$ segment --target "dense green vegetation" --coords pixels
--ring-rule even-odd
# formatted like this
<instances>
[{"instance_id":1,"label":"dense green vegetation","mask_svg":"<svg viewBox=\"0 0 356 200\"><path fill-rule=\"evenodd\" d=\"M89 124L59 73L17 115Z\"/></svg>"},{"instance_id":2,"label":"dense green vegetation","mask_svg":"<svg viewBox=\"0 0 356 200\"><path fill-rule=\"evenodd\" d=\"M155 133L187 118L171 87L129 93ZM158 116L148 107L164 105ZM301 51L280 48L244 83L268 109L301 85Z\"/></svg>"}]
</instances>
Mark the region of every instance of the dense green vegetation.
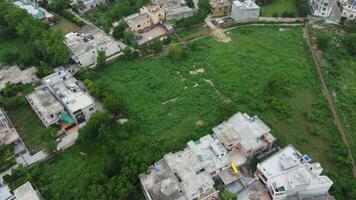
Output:
<instances>
[{"instance_id":1,"label":"dense green vegetation","mask_svg":"<svg viewBox=\"0 0 356 200\"><path fill-rule=\"evenodd\" d=\"M114 22L121 20L122 18L135 13L135 12L139 11L139 7L140 8L149 2L149 0L114 0L114 1L106 3L84 14L84 17L88 19L96 25L103 28L108 28L112 26L110 25Z\"/></svg>"},{"instance_id":2,"label":"dense green vegetation","mask_svg":"<svg viewBox=\"0 0 356 200\"><path fill-rule=\"evenodd\" d=\"M8 114L10 118L28 149L32 152L36 152L42 149L52 145L54 141L52 136L55 136L58 130L54 128L45 128L42 123L32 109L25 99L25 95L33 91L33 87L29 85L16 85L8 84L2 91L2 97L4 97L0 99L0 106L4 107Z\"/></svg>"},{"instance_id":3,"label":"dense green vegetation","mask_svg":"<svg viewBox=\"0 0 356 200\"><path fill-rule=\"evenodd\" d=\"M111 112L122 113L130 120L128 124L121 126L113 122L113 117L105 113L97 113L80 132L80 143L49 163L36 167L31 171L34 181L46 199L133 199L142 198L138 180L138 174L144 172L148 166L162 157L165 153L183 148L187 141L198 138L211 132L212 128L235 112L240 111L258 115L270 126L280 145L291 143L304 152L310 154L313 159L320 162L336 182L333 191L338 199L353 199L354 183L351 178L351 170L340 137L335 127L315 73L309 50L304 41L302 27L282 27L269 25L240 27L231 31L232 42L226 44L216 42L210 37L193 42L182 48L182 59L173 59L167 56L140 60L122 60L93 71L82 72L79 77L91 85L88 90L100 99L117 97L122 102L118 107L124 106L124 110L117 109Z\"/></svg>"},{"instance_id":4,"label":"dense green vegetation","mask_svg":"<svg viewBox=\"0 0 356 200\"><path fill-rule=\"evenodd\" d=\"M296 14L297 12L295 0L273 0L269 2L262 5L261 8L261 16L266 16L270 17L273 16L274 13L277 13L279 17L280 16L281 16L283 12L292 12Z\"/></svg>"},{"instance_id":5,"label":"dense green vegetation","mask_svg":"<svg viewBox=\"0 0 356 200\"><path fill-rule=\"evenodd\" d=\"M356 59L355 55L356 39L356 30L346 29L346 33L340 34L342 31L339 27L333 26L327 26L320 30L317 28L312 29L317 44L320 49L322 49L323 64L322 66L330 88L333 93L334 101L337 106L338 110L350 143L354 158L356 160L356 126L354 122L356 121L356 79ZM351 27L355 27L355 21L351 22L348 22Z\"/></svg>"},{"instance_id":6,"label":"dense green vegetation","mask_svg":"<svg viewBox=\"0 0 356 200\"><path fill-rule=\"evenodd\" d=\"M36 64L47 65L57 67L58 65L67 63L69 59L69 52L66 46L63 42L63 36L61 32L53 31L49 31L45 24L38 20L33 19L26 11L15 6L10 2L4 0L0 0L0 35L1 37L0 41L12 39L20 43L23 42L25 47L30 47L26 50L31 53L23 54L22 49L17 51L17 49L10 46L10 51L5 51L1 55L3 63L10 64L19 62L24 65ZM12 52L9 56L8 52ZM17 58L21 58L18 62Z\"/></svg>"}]
</instances>

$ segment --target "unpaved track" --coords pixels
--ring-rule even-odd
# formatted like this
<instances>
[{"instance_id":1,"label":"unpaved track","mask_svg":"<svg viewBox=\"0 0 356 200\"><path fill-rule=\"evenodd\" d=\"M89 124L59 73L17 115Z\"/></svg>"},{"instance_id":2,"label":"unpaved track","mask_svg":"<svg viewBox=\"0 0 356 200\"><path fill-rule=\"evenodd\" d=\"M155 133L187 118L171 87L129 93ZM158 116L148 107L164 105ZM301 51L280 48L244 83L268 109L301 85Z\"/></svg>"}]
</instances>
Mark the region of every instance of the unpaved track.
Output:
<instances>
[{"instance_id":1,"label":"unpaved track","mask_svg":"<svg viewBox=\"0 0 356 200\"><path fill-rule=\"evenodd\" d=\"M350 159L351 159L353 167L353 174L355 178L356 176L356 167L355 162L353 158L352 153L350 149L349 142L347 138L344 130L341 123L337 112L331 96L324 78L321 70L317 52L316 51L313 47L308 29L307 24L306 22L304 25L304 32L306 37L306 41L312 53L313 60L322 86L323 93L327 100L329 107L330 110L332 114L337 128L342 138L344 144L347 146Z\"/></svg>"}]
</instances>

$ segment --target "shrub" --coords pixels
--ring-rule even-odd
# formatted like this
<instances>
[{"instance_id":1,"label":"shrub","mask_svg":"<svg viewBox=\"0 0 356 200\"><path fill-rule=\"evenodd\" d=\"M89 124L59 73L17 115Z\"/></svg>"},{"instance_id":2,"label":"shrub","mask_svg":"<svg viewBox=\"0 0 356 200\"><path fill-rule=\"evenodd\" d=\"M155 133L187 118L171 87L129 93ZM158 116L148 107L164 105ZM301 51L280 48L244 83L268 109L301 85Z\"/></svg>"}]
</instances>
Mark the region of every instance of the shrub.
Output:
<instances>
[{"instance_id":1,"label":"shrub","mask_svg":"<svg viewBox=\"0 0 356 200\"><path fill-rule=\"evenodd\" d=\"M328 34L324 32L320 32L318 36L317 35L316 43L318 47L322 50L325 50L327 48L329 40L329 38Z\"/></svg>"},{"instance_id":2,"label":"shrub","mask_svg":"<svg viewBox=\"0 0 356 200\"><path fill-rule=\"evenodd\" d=\"M154 40L150 42L149 41L148 48L149 49L153 51L155 52L153 53L157 53L161 51L162 51L163 46L161 41L158 39L156 39Z\"/></svg>"},{"instance_id":3,"label":"shrub","mask_svg":"<svg viewBox=\"0 0 356 200\"><path fill-rule=\"evenodd\" d=\"M105 51L99 51L97 57L97 65L98 67L102 67L105 66L107 56L106 58L106 56Z\"/></svg>"},{"instance_id":4,"label":"shrub","mask_svg":"<svg viewBox=\"0 0 356 200\"><path fill-rule=\"evenodd\" d=\"M272 15L272 17L277 17L275 18L279 17L279 16L278 12L274 12Z\"/></svg>"},{"instance_id":5,"label":"shrub","mask_svg":"<svg viewBox=\"0 0 356 200\"><path fill-rule=\"evenodd\" d=\"M299 18L300 17L306 17L309 13L309 8L307 0L296 0L296 6Z\"/></svg>"},{"instance_id":6,"label":"shrub","mask_svg":"<svg viewBox=\"0 0 356 200\"><path fill-rule=\"evenodd\" d=\"M171 44L169 47L169 51L168 55L171 59L176 60L180 60L183 56L183 48L178 44Z\"/></svg>"}]
</instances>

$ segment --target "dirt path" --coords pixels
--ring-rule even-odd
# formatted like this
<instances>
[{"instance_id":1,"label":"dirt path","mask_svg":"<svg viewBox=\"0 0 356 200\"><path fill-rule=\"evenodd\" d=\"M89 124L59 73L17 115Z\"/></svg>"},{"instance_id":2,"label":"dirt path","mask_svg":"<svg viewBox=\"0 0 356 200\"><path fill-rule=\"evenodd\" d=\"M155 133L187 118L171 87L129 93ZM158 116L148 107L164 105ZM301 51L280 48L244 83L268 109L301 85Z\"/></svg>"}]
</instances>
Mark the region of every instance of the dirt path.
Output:
<instances>
[{"instance_id":1,"label":"dirt path","mask_svg":"<svg viewBox=\"0 0 356 200\"><path fill-rule=\"evenodd\" d=\"M349 146L349 142L346 136L345 132L343 128L337 112L331 96L328 88L322 73L320 65L317 51L313 48L313 46L308 29L307 24L306 22L304 25L304 32L306 37L306 41L312 53L313 60L322 86L323 93L328 102L329 108L332 114L337 128L342 138L344 144L347 146L350 159L351 159L353 167L353 174L355 178L356 176L356 167L355 162L353 158L352 153Z\"/></svg>"}]
</instances>

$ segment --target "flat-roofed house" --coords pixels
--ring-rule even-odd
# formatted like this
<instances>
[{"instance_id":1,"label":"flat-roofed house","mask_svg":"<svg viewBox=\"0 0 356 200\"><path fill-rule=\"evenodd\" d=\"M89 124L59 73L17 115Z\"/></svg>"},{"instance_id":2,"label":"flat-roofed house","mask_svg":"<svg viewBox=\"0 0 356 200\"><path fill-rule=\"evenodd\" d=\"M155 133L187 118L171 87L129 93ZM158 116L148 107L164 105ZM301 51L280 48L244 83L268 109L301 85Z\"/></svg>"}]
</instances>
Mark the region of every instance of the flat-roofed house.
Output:
<instances>
[{"instance_id":1,"label":"flat-roofed house","mask_svg":"<svg viewBox=\"0 0 356 200\"><path fill-rule=\"evenodd\" d=\"M27 101L28 101L32 108L40 119L46 128L52 125L57 123L60 115L65 114L65 110L63 106L44 85L35 88L35 91L26 96Z\"/></svg>"},{"instance_id":2,"label":"flat-roofed house","mask_svg":"<svg viewBox=\"0 0 356 200\"><path fill-rule=\"evenodd\" d=\"M19 84L27 84L32 83L38 80L38 78L36 76L36 69L35 67L31 67L24 70L21 70L17 65L14 65L10 66L5 66L1 68L0 73L0 90L1 90L6 87L6 83Z\"/></svg>"},{"instance_id":3,"label":"flat-roofed house","mask_svg":"<svg viewBox=\"0 0 356 200\"><path fill-rule=\"evenodd\" d=\"M66 70L62 68L57 68L54 73L44 78L43 82L46 86L56 98L65 108L71 117L75 120L76 124L80 124L87 121L90 117L96 110L95 103L94 99L86 92L79 87L77 80L73 77L71 73Z\"/></svg>"},{"instance_id":4,"label":"flat-roofed house","mask_svg":"<svg viewBox=\"0 0 356 200\"><path fill-rule=\"evenodd\" d=\"M342 17L348 19L346 20L351 20L356 19L356 0L347 0L342 6Z\"/></svg>"},{"instance_id":5,"label":"flat-roofed house","mask_svg":"<svg viewBox=\"0 0 356 200\"><path fill-rule=\"evenodd\" d=\"M17 141L20 139L18 134L15 128L11 122L3 108L0 107L0 145L7 145Z\"/></svg>"},{"instance_id":6,"label":"flat-roofed house","mask_svg":"<svg viewBox=\"0 0 356 200\"><path fill-rule=\"evenodd\" d=\"M334 199L328 195L328 192L333 183L327 176L321 174L323 169L319 163L310 163L311 159L308 155L303 155L291 145L289 145L284 148L267 159L257 165L256 174L267 187L272 198L272 199L277 200L288 199L292 197L296 197L299 199L319 197L321 196L326 197L323 199Z\"/></svg>"},{"instance_id":7,"label":"flat-roofed house","mask_svg":"<svg viewBox=\"0 0 356 200\"><path fill-rule=\"evenodd\" d=\"M13 199L20 200L44 200L39 192L40 191L35 190L32 186L30 182L26 182L26 183L19 187L20 188L15 189L13 193L14 193L15 198Z\"/></svg>"},{"instance_id":8,"label":"flat-roofed house","mask_svg":"<svg viewBox=\"0 0 356 200\"><path fill-rule=\"evenodd\" d=\"M332 1L330 0L309 0L309 5L311 9L312 13L312 15L320 17L325 17L323 18L329 17L332 11Z\"/></svg>"},{"instance_id":9,"label":"flat-roofed house","mask_svg":"<svg viewBox=\"0 0 356 200\"><path fill-rule=\"evenodd\" d=\"M120 53L121 48L121 44L117 41L103 32L104 31L89 25L85 25L87 26L82 27L79 32L71 32L65 35L65 42L71 52L71 56L72 60L76 62L79 65L85 67L95 67L97 63L97 57L99 51L104 51L107 58L108 59L115 56Z\"/></svg>"},{"instance_id":10,"label":"flat-roofed house","mask_svg":"<svg viewBox=\"0 0 356 200\"><path fill-rule=\"evenodd\" d=\"M150 29L152 25L150 15L146 13L135 13L135 14L125 17L124 19L127 23L130 30L130 31L137 32L141 32L146 31Z\"/></svg>"},{"instance_id":11,"label":"flat-roofed house","mask_svg":"<svg viewBox=\"0 0 356 200\"><path fill-rule=\"evenodd\" d=\"M140 13L142 14L147 13L150 17L152 25L156 25L163 21L164 21L165 17L165 13L164 9L162 9L159 5L151 3L152 4L149 4L140 8Z\"/></svg>"},{"instance_id":12,"label":"flat-roofed house","mask_svg":"<svg viewBox=\"0 0 356 200\"><path fill-rule=\"evenodd\" d=\"M260 8L254 1L250 0L247 0L243 1L233 1L232 6L231 13L231 17L235 22L240 23L244 23L253 21L257 21L260 13Z\"/></svg>"},{"instance_id":13,"label":"flat-roofed house","mask_svg":"<svg viewBox=\"0 0 356 200\"><path fill-rule=\"evenodd\" d=\"M214 182L209 173L204 167L190 148L187 148L182 151L179 151L175 153L167 153L162 160L150 167L147 172L139 175L141 183L146 199L151 200L159 199L162 200L185 200L202 199L211 200L217 197L217 192L214 188Z\"/></svg>"},{"instance_id":14,"label":"flat-roofed house","mask_svg":"<svg viewBox=\"0 0 356 200\"><path fill-rule=\"evenodd\" d=\"M245 113L238 112L229 119L225 121L213 129L213 131L216 136L224 145L229 151L236 149L243 155L247 158L251 158L256 155L266 152L270 151L275 145L276 140L274 136L270 133L270 128L260 120L257 116L251 117Z\"/></svg>"},{"instance_id":15,"label":"flat-roofed house","mask_svg":"<svg viewBox=\"0 0 356 200\"><path fill-rule=\"evenodd\" d=\"M14 5L22 9L26 10L29 15L30 15L35 19L44 20L42 21L50 22L54 19L54 15L46 10L36 5L37 4L33 2L28 0L17 0L13 2Z\"/></svg>"},{"instance_id":16,"label":"flat-roofed house","mask_svg":"<svg viewBox=\"0 0 356 200\"><path fill-rule=\"evenodd\" d=\"M153 3L157 4L163 9L164 9L166 15L165 18L166 20L170 20L174 19L178 20L183 18L192 17L194 14L194 10L186 5L186 4L185 0L153 0Z\"/></svg>"}]
</instances>

